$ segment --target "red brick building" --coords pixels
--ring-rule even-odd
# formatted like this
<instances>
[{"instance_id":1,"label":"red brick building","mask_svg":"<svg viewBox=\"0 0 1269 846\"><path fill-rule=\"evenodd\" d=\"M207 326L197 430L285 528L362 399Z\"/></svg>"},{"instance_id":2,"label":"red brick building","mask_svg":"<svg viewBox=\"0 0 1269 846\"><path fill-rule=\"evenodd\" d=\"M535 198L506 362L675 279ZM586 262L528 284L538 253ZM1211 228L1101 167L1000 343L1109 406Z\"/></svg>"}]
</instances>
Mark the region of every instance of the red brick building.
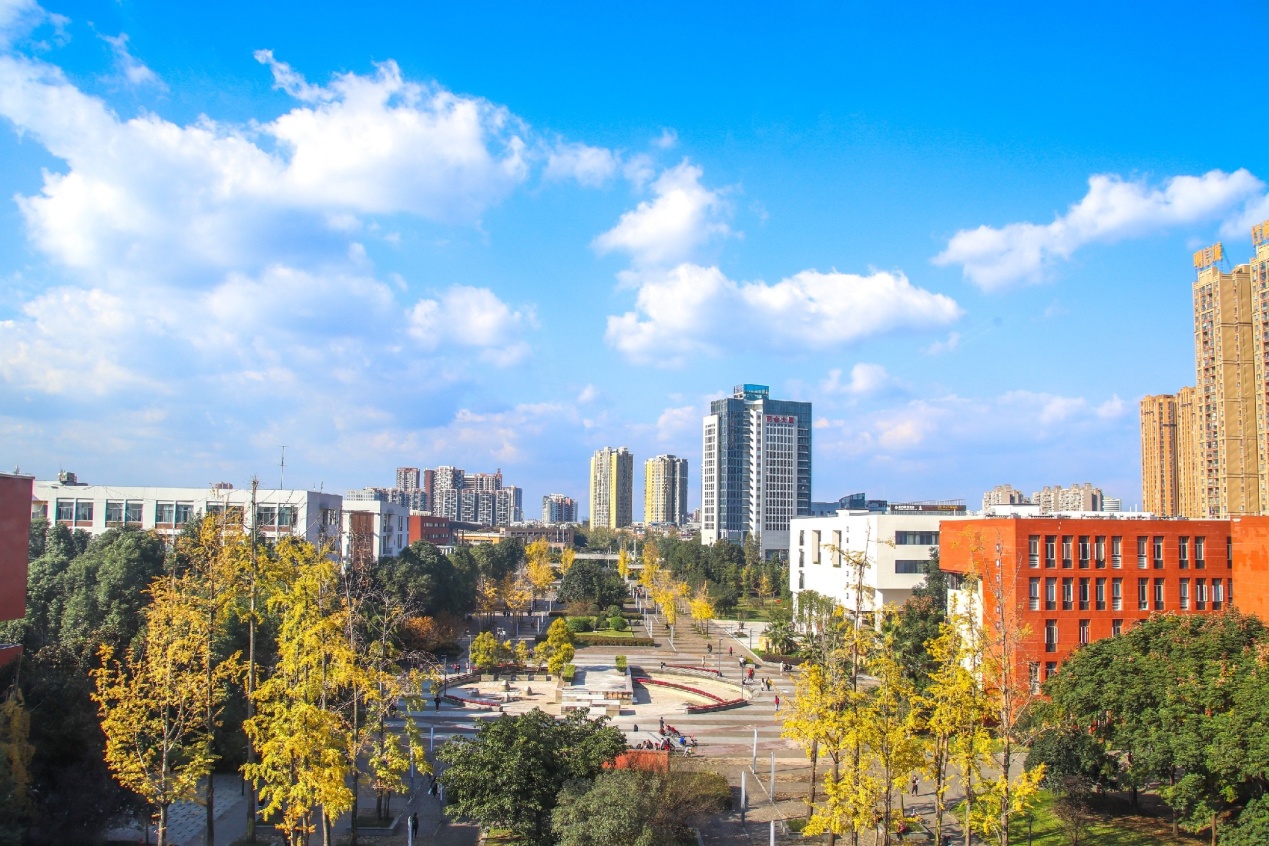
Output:
<instances>
[{"instance_id":1,"label":"red brick building","mask_svg":"<svg viewBox=\"0 0 1269 846\"><path fill-rule=\"evenodd\" d=\"M411 514L409 518L409 542L413 543L421 540L440 547L453 545L454 539L451 523L447 518L429 515ZM429 475L433 471L426 471Z\"/></svg>"},{"instance_id":2,"label":"red brick building","mask_svg":"<svg viewBox=\"0 0 1269 846\"><path fill-rule=\"evenodd\" d=\"M1009 624L1024 632L1017 660L1028 665L1033 681L1047 679L1078 646L1120 633L1138 621L1160 612L1197 613L1220 612L1234 600L1231 524L1228 520L1141 519L1104 517L987 518L943 521L940 526L940 568L955 574L975 574L982 580L981 599L983 621L990 627L1003 614ZM1269 518L1243 518L1262 521L1257 538L1262 564L1262 579L1269 588ZM1239 596L1246 588L1239 568Z\"/></svg>"},{"instance_id":3,"label":"red brick building","mask_svg":"<svg viewBox=\"0 0 1269 846\"><path fill-rule=\"evenodd\" d=\"M33 481L31 477L0 473L0 622L24 618L28 573L28 555ZM21 655L21 646L0 643L0 666Z\"/></svg>"}]
</instances>

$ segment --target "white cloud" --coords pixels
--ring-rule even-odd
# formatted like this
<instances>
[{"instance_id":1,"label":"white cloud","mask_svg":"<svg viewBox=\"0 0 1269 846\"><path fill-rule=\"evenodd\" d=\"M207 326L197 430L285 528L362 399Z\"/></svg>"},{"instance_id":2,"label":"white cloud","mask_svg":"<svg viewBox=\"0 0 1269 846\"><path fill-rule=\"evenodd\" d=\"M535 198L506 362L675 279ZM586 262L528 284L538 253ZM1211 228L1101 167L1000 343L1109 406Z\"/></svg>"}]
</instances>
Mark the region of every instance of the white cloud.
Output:
<instances>
[{"instance_id":1,"label":"white cloud","mask_svg":"<svg viewBox=\"0 0 1269 846\"><path fill-rule=\"evenodd\" d=\"M380 64L373 75L341 74L325 86L310 85L266 54L280 85L302 103L273 121L250 126L226 125L205 117L182 126L148 113L125 121L68 82L56 66L15 56L0 56L0 113L67 164L64 172L46 172L41 192L18 200L33 243L55 261L119 284L130 284L132 274L193 279L231 269L257 270L274 261L323 260L344 249L341 238L357 215L407 213L435 221L469 223L527 178L524 126L505 109L478 98L456 95L438 86L405 81L394 62Z\"/></svg>"},{"instance_id":2,"label":"white cloud","mask_svg":"<svg viewBox=\"0 0 1269 846\"><path fill-rule=\"evenodd\" d=\"M827 379L820 384L820 391L826 394L861 396L876 393L891 385L893 380L883 365L860 362L852 367L848 381L842 382L842 369L830 369Z\"/></svg>"},{"instance_id":3,"label":"white cloud","mask_svg":"<svg viewBox=\"0 0 1269 846\"><path fill-rule=\"evenodd\" d=\"M103 41L110 45L114 60L116 72L121 80L132 87L150 86L165 91L167 86L154 71L132 55L128 47L129 37L123 32L117 36L100 35Z\"/></svg>"},{"instance_id":4,"label":"white cloud","mask_svg":"<svg viewBox=\"0 0 1269 846\"><path fill-rule=\"evenodd\" d=\"M1223 218L1247 201L1263 202L1259 196L1265 185L1244 168L1231 173L1215 170L1200 176L1179 175L1166 180L1161 187L1152 187L1143 180L1129 181L1117 175L1095 175L1089 178L1089 192L1050 224L1012 223L1000 228L985 226L957 232L949 241L946 249L933 259L936 266L961 265L965 278L985 291L1000 290L1016 284L1042 282L1056 263L1070 258L1077 249L1092 243L1116 241L1175 226Z\"/></svg>"},{"instance_id":5,"label":"white cloud","mask_svg":"<svg viewBox=\"0 0 1269 846\"><path fill-rule=\"evenodd\" d=\"M575 179L581 185L593 187L601 186L610 180L617 171L618 161L615 155L608 149L577 143L568 143L560 142L549 152L544 177L549 180Z\"/></svg>"},{"instance_id":6,"label":"white cloud","mask_svg":"<svg viewBox=\"0 0 1269 846\"><path fill-rule=\"evenodd\" d=\"M524 330L538 325L532 309L514 310L488 289L465 286L453 286L434 299L422 299L414 306L409 315L410 333L425 350L438 350L450 345L471 348L480 348L485 359L501 367L516 363L528 355L529 347L522 337Z\"/></svg>"},{"instance_id":7,"label":"white cloud","mask_svg":"<svg viewBox=\"0 0 1269 846\"><path fill-rule=\"evenodd\" d=\"M668 408L663 411L658 418L656 426L658 442L677 442L683 440L694 431L698 431L701 424L702 412L700 407L693 405Z\"/></svg>"},{"instance_id":8,"label":"white cloud","mask_svg":"<svg viewBox=\"0 0 1269 846\"><path fill-rule=\"evenodd\" d=\"M663 128L661 134L654 140L653 144L658 148L664 150L669 150L676 146L678 142L678 133L672 128Z\"/></svg>"},{"instance_id":9,"label":"white cloud","mask_svg":"<svg viewBox=\"0 0 1269 846\"><path fill-rule=\"evenodd\" d=\"M774 284L731 281L716 267L683 264L669 271L642 273L634 311L608 318L606 341L634 361L678 367L694 354L718 354L740 342L748 349L795 351L833 349L867 337L904 329L925 329L946 325L961 317L961 309L951 298L913 286L901 273L875 272L868 276L807 270Z\"/></svg>"},{"instance_id":10,"label":"white cloud","mask_svg":"<svg viewBox=\"0 0 1269 846\"><path fill-rule=\"evenodd\" d=\"M652 185L655 200L641 202L634 210L624 213L614 228L595 237L593 247L602 254L617 251L627 252L638 265L662 265L676 263L687 259L701 246L713 238L729 236L733 232L724 220L729 209L721 193L707 189L700 182L703 170L685 161L674 168L665 170Z\"/></svg>"},{"instance_id":11,"label":"white cloud","mask_svg":"<svg viewBox=\"0 0 1269 846\"><path fill-rule=\"evenodd\" d=\"M579 394L576 400L578 404L586 404L594 401L599 395L598 389L592 384L587 384Z\"/></svg>"},{"instance_id":12,"label":"white cloud","mask_svg":"<svg viewBox=\"0 0 1269 846\"><path fill-rule=\"evenodd\" d=\"M961 338L959 332L952 331L944 341L937 341L926 347L924 351L927 355L936 356L955 351L959 346Z\"/></svg>"}]
</instances>

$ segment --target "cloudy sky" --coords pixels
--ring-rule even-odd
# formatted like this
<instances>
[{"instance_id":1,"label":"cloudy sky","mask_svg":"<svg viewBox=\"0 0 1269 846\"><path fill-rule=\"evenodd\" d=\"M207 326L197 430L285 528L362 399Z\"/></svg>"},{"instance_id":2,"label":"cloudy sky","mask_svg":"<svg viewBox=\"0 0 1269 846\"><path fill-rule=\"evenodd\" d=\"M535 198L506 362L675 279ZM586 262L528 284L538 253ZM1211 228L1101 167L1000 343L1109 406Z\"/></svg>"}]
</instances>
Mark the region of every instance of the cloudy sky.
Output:
<instances>
[{"instance_id":1,"label":"cloudy sky","mask_svg":"<svg viewBox=\"0 0 1269 846\"><path fill-rule=\"evenodd\" d=\"M966 17L957 4L639 4L608 12L593 4L184 3L0 0L0 466L48 477L65 467L96 483L193 485L277 478L280 447L286 445L286 484L336 490L391 482L396 465L498 469L525 489L529 517L547 491L584 498L589 454L603 444L688 457L699 504L700 415L738 382L769 383L774 396L814 403L814 497L827 500L858 490L890 498L969 498L1005 481L1025 489L1092 480L1131 504L1140 500L1137 400L1193 382L1190 252L1221 238L1234 262L1250 256L1249 226L1269 217L1267 120L1255 97L1266 76L1252 34L1269 30L1269 8L1257 2L1211 4L1198 21L1187 4L1007 4Z\"/></svg>"}]
</instances>

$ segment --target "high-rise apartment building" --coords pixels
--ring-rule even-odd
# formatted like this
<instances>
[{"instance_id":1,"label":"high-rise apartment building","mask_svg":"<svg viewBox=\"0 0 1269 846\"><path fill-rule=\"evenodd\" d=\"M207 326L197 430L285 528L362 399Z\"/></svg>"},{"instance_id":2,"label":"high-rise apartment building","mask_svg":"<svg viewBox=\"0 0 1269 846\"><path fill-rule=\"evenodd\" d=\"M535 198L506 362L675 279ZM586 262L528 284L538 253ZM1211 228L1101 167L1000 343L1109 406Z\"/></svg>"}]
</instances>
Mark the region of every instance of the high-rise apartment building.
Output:
<instances>
[{"instance_id":1,"label":"high-rise apartment building","mask_svg":"<svg viewBox=\"0 0 1269 846\"><path fill-rule=\"evenodd\" d=\"M1262 512L1269 512L1269 359L1269 259L1269 220L1252 228L1251 234L1255 255L1246 267L1251 291L1253 335L1252 339L1255 376L1254 403L1258 438L1255 452L1258 468L1258 498Z\"/></svg>"},{"instance_id":2,"label":"high-rise apartment building","mask_svg":"<svg viewBox=\"0 0 1269 846\"><path fill-rule=\"evenodd\" d=\"M420 479L420 468L400 467L396 471L396 488L403 490L414 490L421 488Z\"/></svg>"},{"instance_id":3,"label":"high-rise apartment building","mask_svg":"<svg viewBox=\"0 0 1269 846\"><path fill-rule=\"evenodd\" d=\"M1195 253L1194 262L1197 273L1193 288L1196 366L1196 410L1199 423L1200 496L1205 517L1224 517L1261 512L1261 478L1257 432L1257 399L1264 396L1263 365L1255 359L1269 347L1254 331L1251 264L1239 265L1227 271L1220 243Z\"/></svg>"},{"instance_id":4,"label":"high-rise apartment building","mask_svg":"<svg viewBox=\"0 0 1269 846\"><path fill-rule=\"evenodd\" d=\"M746 384L734 387L733 397L712 401L709 414L703 418L702 483L702 542L711 544L722 538L739 543L748 535L756 538L765 557L789 550L789 522L793 517L811 514L811 450L812 424L811 403L770 399L768 386Z\"/></svg>"},{"instance_id":5,"label":"high-rise apartment building","mask_svg":"<svg viewBox=\"0 0 1269 846\"><path fill-rule=\"evenodd\" d=\"M563 494L549 494L542 497L542 522L548 524L571 523L577 522L577 504L575 500Z\"/></svg>"},{"instance_id":6,"label":"high-rise apartment building","mask_svg":"<svg viewBox=\"0 0 1269 846\"><path fill-rule=\"evenodd\" d=\"M464 470L450 466L441 466L432 471L433 477L433 492L448 490L460 490L464 488L465 479Z\"/></svg>"},{"instance_id":7,"label":"high-rise apartment building","mask_svg":"<svg viewBox=\"0 0 1269 846\"><path fill-rule=\"evenodd\" d=\"M1147 396L1141 400L1140 409L1143 510L1164 517L1177 516L1179 512L1179 484L1177 396L1167 394Z\"/></svg>"},{"instance_id":8,"label":"high-rise apartment building","mask_svg":"<svg viewBox=\"0 0 1269 846\"><path fill-rule=\"evenodd\" d=\"M644 520L646 524L666 523L680 525L686 523L687 515L688 465L687 460L671 455L660 455L645 461L645 477Z\"/></svg>"},{"instance_id":9,"label":"high-rise apartment building","mask_svg":"<svg viewBox=\"0 0 1269 846\"><path fill-rule=\"evenodd\" d=\"M604 447L593 454L590 467L590 525L612 528L621 528L632 524L633 457L625 447L616 448Z\"/></svg>"},{"instance_id":10,"label":"high-rise apartment building","mask_svg":"<svg viewBox=\"0 0 1269 846\"><path fill-rule=\"evenodd\" d=\"M992 490L984 493L982 500L982 510L986 511L993 506L1000 506L1030 504L1030 500L1023 492L1008 484L994 486Z\"/></svg>"},{"instance_id":11,"label":"high-rise apartment building","mask_svg":"<svg viewBox=\"0 0 1269 846\"><path fill-rule=\"evenodd\" d=\"M1094 512L1102 510L1103 500L1103 491L1087 482L1080 485L1073 485L1067 488L1056 486L1051 487L1047 486L1032 495L1031 503L1040 507L1040 513L1045 515L1060 512Z\"/></svg>"},{"instance_id":12,"label":"high-rise apartment building","mask_svg":"<svg viewBox=\"0 0 1269 846\"><path fill-rule=\"evenodd\" d=\"M1204 471L1201 461L1200 421L1197 416L1197 392L1194 387L1189 386L1179 389L1176 395L1177 436L1176 441L1177 453L1177 516L1196 519L1204 517L1202 490Z\"/></svg>"}]
</instances>

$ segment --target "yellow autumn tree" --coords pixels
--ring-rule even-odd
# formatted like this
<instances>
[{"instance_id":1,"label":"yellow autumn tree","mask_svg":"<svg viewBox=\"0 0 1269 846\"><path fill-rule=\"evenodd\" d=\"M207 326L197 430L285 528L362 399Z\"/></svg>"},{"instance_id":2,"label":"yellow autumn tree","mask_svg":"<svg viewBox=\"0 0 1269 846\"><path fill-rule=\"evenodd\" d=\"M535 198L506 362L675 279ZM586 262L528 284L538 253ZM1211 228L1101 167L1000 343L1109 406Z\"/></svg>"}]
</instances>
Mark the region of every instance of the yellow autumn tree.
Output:
<instances>
[{"instance_id":1,"label":"yellow autumn tree","mask_svg":"<svg viewBox=\"0 0 1269 846\"><path fill-rule=\"evenodd\" d=\"M576 551L570 547L562 551L559 564L561 576L566 575L573 564L576 556Z\"/></svg>"},{"instance_id":2,"label":"yellow autumn tree","mask_svg":"<svg viewBox=\"0 0 1269 846\"><path fill-rule=\"evenodd\" d=\"M157 578L149 590L153 600L144 613L146 626L140 642L131 653L117 660L111 647L100 648L101 666L93 672L95 687L93 698L98 705L106 741L105 760L117 780L157 809L159 846L167 843L168 810L173 803L195 798L200 781L209 775L215 759L205 718L207 700L222 702L230 679L237 670L234 660L215 665L210 681L205 670L210 658L204 618L188 600L189 582L172 576Z\"/></svg>"},{"instance_id":3,"label":"yellow autumn tree","mask_svg":"<svg viewBox=\"0 0 1269 846\"><path fill-rule=\"evenodd\" d=\"M498 581L482 574L478 579L476 587L476 610L483 616L489 617L493 614L501 600L501 586Z\"/></svg>"},{"instance_id":4,"label":"yellow autumn tree","mask_svg":"<svg viewBox=\"0 0 1269 846\"><path fill-rule=\"evenodd\" d=\"M521 573L509 574L503 581L500 591L507 609L517 616L528 607L533 595L533 586L525 574Z\"/></svg>"},{"instance_id":5,"label":"yellow autumn tree","mask_svg":"<svg viewBox=\"0 0 1269 846\"><path fill-rule=\"evenodd\" d=\"M696 629L702 633L706 633L709 622L715 618L715 609L714 604L708 593L708 587L707 583L702 583L689 602L689 610Z\"/></svg>"},{"instance_id":6,"label":"yellow autumn tree","mask_svg":"<svg viewBox=\"0 0 1269 846\"><path fill-rule=\"evenodd\" d=\"M618 571L623 581L628 580L630 572L630 555L624 547L618 551L617 567Z\"/></svg>"},{"instance_id":7,"label":"yellow autumn tree","mask_svg":"<svg viewBox=\"0 0 1269 846\"><path fill-rule=\"evenodd\" d=\"M328 555L299 539L285 538L277 545L278 560L288 573L283 586L268 598L268 608L279 616L277 636L278 659L269 678L256 691L257 715L245 723L246 733L259 751L259 761L243 767L244 774L258 789L265 804L263 815L279 817L278 829L288 834L292 846L299 846L328 819L332 819L353 808L353 794L349 787L346 726L336 708L353 684L358 659L348 637L349 611L339 581L338 566Z\"/></svg>"},{"instance_id":8,"label":"yellow autumn tree","mask_svg":"<svg viewBox=\"0 0 1269 846\"><path fill-rule=\"evenodd\" d=\"M900 662L893 635L888 635L869 661L869 672L877 681L869 692L869 731L866 741L872 771L878 776L881 793L882 844L890 846L902 823L906 825L914 821L906 816L902 803L902 794L913 773L921 769L924 763L924 751L921 734L922 715L917 705L916 687Z\"/></svg>"},{"instance_id":9,"label":"yellow autumn tree","mask_svg":"<svg viewBox=\"0 0 1269 846\"><path fill-rule=\"evenodd\" d=\"M555 574L550 562L550 554L549 545L545 539L541 538L529 544L526 548L526 558L525 575L530 587L532 600L535 601L546 596L555 580Z\"/></svg>"},{"instance_id":10,"label":"yellow autumn tree","mask_svg":"<svg viewBox=\"0 0 1269 846\"><path fill-rule=\"evenodd\" d=\"M574 641L572 632L562 618L557 618L549 627L542 655L546 660L549 672L557 675L561 673L564 666L572 661L575 655Z\"/></svg>"}]
</instances>

